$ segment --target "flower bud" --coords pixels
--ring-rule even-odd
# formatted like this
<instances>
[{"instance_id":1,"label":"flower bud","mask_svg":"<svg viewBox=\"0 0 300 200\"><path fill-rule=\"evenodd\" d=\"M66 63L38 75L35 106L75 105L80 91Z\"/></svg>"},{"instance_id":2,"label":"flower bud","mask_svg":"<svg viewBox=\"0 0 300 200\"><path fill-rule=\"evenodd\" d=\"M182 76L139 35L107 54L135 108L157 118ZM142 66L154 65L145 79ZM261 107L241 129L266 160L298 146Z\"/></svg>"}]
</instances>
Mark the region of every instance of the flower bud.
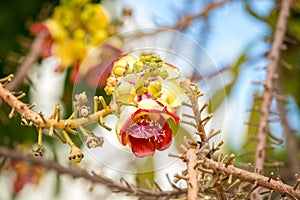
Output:
<instances>
[{"instance_id":1,"label":"flower bud","mask_svg":"<svg viewBox=\"0 0 300 200\"><path fill-rule=\"evenodd\" d=\"M169 75L167 71L165 70L161 71L157 74L163 79L166 79Z\"/></svg>"},{"instance_id":2,"label":"flower bud","mask_svg":"<svg viewBox=\"0 0 300 200\"><path fill-rule=\"evenodd\" d=\"M113 69L113 73L118 77L123 76L127 70L128 67L127 64L126 60L118 60L118 61L114 63Z\"/></svg>"},{"instance_id":3,"label":"flower bud","mask_svg":"<svg viewBox=\"0 0 300 200\"><path fill-rule=\"evenodd\" d=\"M114 64L113 71L115 75L119 77L124 75L127 71L132 71L134 63L136 62L136 58L130 55L126 55L124 56L123 56L118 60L114 62Z\"/></svg>"},{"instance_id":4,"label":"flower bud","mask_svg":"<svg viewBox=\"0 0 300 200\"><path fill-rule=\"evenodd\" d=\"M134 72L138 73L142 71L144 67L144 66L143 62L139 61L135 62L133 66Z\"/></svg>"},{"instance_id":5,"label":"flower bud","mask_svg":"<svg viewBox=\"0 0 300 200\"><path fill-rule=\"evenodd\" d=\"M118 83L118 81L117 77L113 76L109 76L107 79L107 85L110 86L116 87Z\"/></svg>"},{"instance_id":6,"label":"flower bud","mask_svg":"<svg viewBox=\"0 0 300 200\"><path fill-rule=\"evenodd\" d=\"M87 117L91 112L91 108L87 106L84 105L80 107L79 110L79 116L82 117Z\"/></svg>"},{"instance_id":7,"label":"flower bud","mask_svg":"<svg viewBox=\"0 0 300 200\"><path fill-rule=\"evenodd\" d=\"M137 95L140 96L143 94L145 94L147 92L147 88L143 86L141 87L139 87L136 91Z\"/></svg>"},{"instance_id":8,"label":"flower bud","mask_svg":"<svg viewBox=\"0 0 300 200\"><path fill-rule=\"evenodd\" d=\"M87 32L86 34L86 31L80 28L76 29L73 33L73 36L75 40L84 40L86 36Z\"/></svg>"},{"instance_id":9,"label":"flower bud","mask_svg":"<svg viewBox=\"0 0 300 200\"><path fill-rule=\"evenodd\" d=\"M75 96L75 102L77 106L81 106L86 103L88 102L88 98L87 97L86 92L81 92L83 93L77 94Z\"/></svg>"},{"instance_id":10,"label":"flower bud","mask_svg":"<svg viewBox=\"0 0 300 200\"><path fill-rule=\"evenodd\" d=\"M114 92L115 88L115 87L107 85L106 86L104 89L104 90L108 96L109 95L110 95Z\"/></svg>"}]
</instances>

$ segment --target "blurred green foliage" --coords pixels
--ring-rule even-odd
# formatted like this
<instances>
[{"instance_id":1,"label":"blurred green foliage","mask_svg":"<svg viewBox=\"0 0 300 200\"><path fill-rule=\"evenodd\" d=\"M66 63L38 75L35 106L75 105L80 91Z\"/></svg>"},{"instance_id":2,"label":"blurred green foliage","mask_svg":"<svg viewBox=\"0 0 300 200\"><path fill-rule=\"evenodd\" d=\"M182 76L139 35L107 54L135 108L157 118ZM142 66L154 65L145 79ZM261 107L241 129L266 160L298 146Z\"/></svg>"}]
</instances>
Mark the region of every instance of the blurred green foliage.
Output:
<instances>
[{"instance_id":1,"label":"blurred green foliage","mask_svg":"<svg viewBox=\"0 0 300 200\"><path fill-rule=\"evenodd\" d=\"M29 37L28 26L31 22L36 21L42 7L48 5L54 5L58 4L58 0L47 0L49 1L41 0L28 0L26 1L12 0L9 1L1 1L0 8L0 28L1 32L0 37L0 69L0 73L1 77L5 74L14 72L17 66L15 65L11 65L6 58L7 58L9 52L14 52L18 54L25 55L26 53L25 51L20 49L20 45L18 42L18 38L21 36Z\"/></svg>"},{"instance_id":2,"label":"blurred green foliage","mask_svg":"<svg viewBox=\"0 0 300 200\"><path fill-rule=\"evenodd\" d=\"M24 1L12 0L10 1L1 1L0 12L0 28L1 32L0 37L0 76L3 77L11 73L14 73L18 67L17 62L15 63L10 62L7 58L11 55L17 55L17 58L26 55L28 49L21 48L19 41L20 37L30 38L29 31L28 33L29 24L36 21L42 7L58 4L58 0L51 0L47 1L43 0L32 0ZM18 143L22 143L26 141L31 141L32 144L35 143L37 137L35 128L24 127L20 125L20 116L17 116L10 120L7 116L11 109L6 105L1 105L0 110L0 146L7 142L6 138L9 138L8 144L12 145L12 141L18 141ZM27 93L29 86L24 86L20 89ZM23 97L24 102L28 102L28 95L24 99Z\"/></svg>"}]
</instances>

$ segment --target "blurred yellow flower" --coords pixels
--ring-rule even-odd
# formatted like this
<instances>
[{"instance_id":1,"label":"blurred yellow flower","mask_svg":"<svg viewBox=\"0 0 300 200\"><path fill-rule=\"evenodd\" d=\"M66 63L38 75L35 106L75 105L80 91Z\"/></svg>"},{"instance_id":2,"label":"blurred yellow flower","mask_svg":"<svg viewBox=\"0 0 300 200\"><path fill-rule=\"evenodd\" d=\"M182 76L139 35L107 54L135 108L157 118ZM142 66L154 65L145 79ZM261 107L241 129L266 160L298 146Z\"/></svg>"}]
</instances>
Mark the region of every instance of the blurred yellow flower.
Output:
<instances>
[{"instance_id":1,"label":"blurred yellow flower","mask_svg":"<svg viewBox=\"0 0 300 200\"><path fill-rule=\"evenodd\" d=\"M102 6L98 4L90 4L86 5L82 13L81 14L81 19L84 24L84 25L88 31L94 32L101 29L105 29L108 27L109 23L109 19L107 14L104 10Z\"/></svg>"},{"instance_id":2,"label":"blurred yellow flower","mask_svg":"<svg viewBox=\"0 0 300 200\"><path fill-rule=\"evenodd\" d=\"M61 41L56 41L58 42L54 43L53 48L54 55L60 58L62 67L71 67L75 62L80 60L84 58L86 55L86 51L85 44L84 42L76 41L68 39L69 40Z\"/></svg>"}]
</instances>

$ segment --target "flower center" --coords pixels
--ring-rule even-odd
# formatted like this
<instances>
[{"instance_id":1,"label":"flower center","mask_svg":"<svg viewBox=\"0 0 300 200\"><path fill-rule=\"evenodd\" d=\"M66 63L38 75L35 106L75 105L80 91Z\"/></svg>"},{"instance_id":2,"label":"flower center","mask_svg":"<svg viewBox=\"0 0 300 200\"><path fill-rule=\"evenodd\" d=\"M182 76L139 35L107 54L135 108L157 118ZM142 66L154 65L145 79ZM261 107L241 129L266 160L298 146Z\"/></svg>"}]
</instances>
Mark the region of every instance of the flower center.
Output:
<instances>
[{"instance_id":1,"label":"flower center","mask_svg":"<svg viewBox=\"0 0 300 200\"><path fill-rule=\"evenodd\" d=\"M145 115L138 116L133 119L133 123L127 128L127 133L133 137L138 138L142 138L149 139L153 137L154 137L154 140L160 142L162 141L162 137L165 136L165 130L164 130L159 122L160 121L154 120L152 119L149 114L143 114Z\"/></svg>"}]
</instances>

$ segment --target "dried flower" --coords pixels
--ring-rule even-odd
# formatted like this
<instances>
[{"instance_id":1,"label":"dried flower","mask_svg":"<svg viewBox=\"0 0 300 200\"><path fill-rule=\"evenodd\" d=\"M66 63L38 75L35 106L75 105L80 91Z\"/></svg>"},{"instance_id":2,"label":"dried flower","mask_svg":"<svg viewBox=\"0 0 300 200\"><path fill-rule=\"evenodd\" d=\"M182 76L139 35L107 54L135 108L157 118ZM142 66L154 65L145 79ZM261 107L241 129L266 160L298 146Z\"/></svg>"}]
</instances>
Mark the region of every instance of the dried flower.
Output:
<instances>
[{"instance_id":1,"label":"dried flower","mask_svg":"<svg viewBox=\"0 0 300 200\"><path fill-rule=\"evenodd\" d=\"M76 106L80 106L79 107L83 105L88 102L88 99L85 91L79 94L76 94L75 97L75 102Z\"/></svg>"},{"instance_id":2,"label":"dried flower","mask_svg":"<svg viewBox=\"0 0 300 200\"><path fill-rule=\"evenodd\" d=\"M68 157L72 162L77 164L77 163L81 162L81 161L84 156L81 150L76 146L72 146L71 148L71 152L70 152Z\"/></svg>"},{"instance_id":3,"label":"dried flower","mask_svg":"<svg viewBox=\"0 0 300 200\"><path fill-rule=\"evenodd\" d=\"M78 110L80 118L81 117L87 117L90 113L91 115L91 108L88 106L84 105L78 108L80 109Z\"/></svg>"},{"instance_id":4,"label":"dried flower","mask_svg":"<svg viewBox=\"0 0 300 200\"><path fill-rule=\"evenodd\" d=\"M102 147L104 141L103 137L98 137L94 135L90 136L89 136L86 141L86 144L88 148L91 148Z\"/></svg>"}]
</instances>

